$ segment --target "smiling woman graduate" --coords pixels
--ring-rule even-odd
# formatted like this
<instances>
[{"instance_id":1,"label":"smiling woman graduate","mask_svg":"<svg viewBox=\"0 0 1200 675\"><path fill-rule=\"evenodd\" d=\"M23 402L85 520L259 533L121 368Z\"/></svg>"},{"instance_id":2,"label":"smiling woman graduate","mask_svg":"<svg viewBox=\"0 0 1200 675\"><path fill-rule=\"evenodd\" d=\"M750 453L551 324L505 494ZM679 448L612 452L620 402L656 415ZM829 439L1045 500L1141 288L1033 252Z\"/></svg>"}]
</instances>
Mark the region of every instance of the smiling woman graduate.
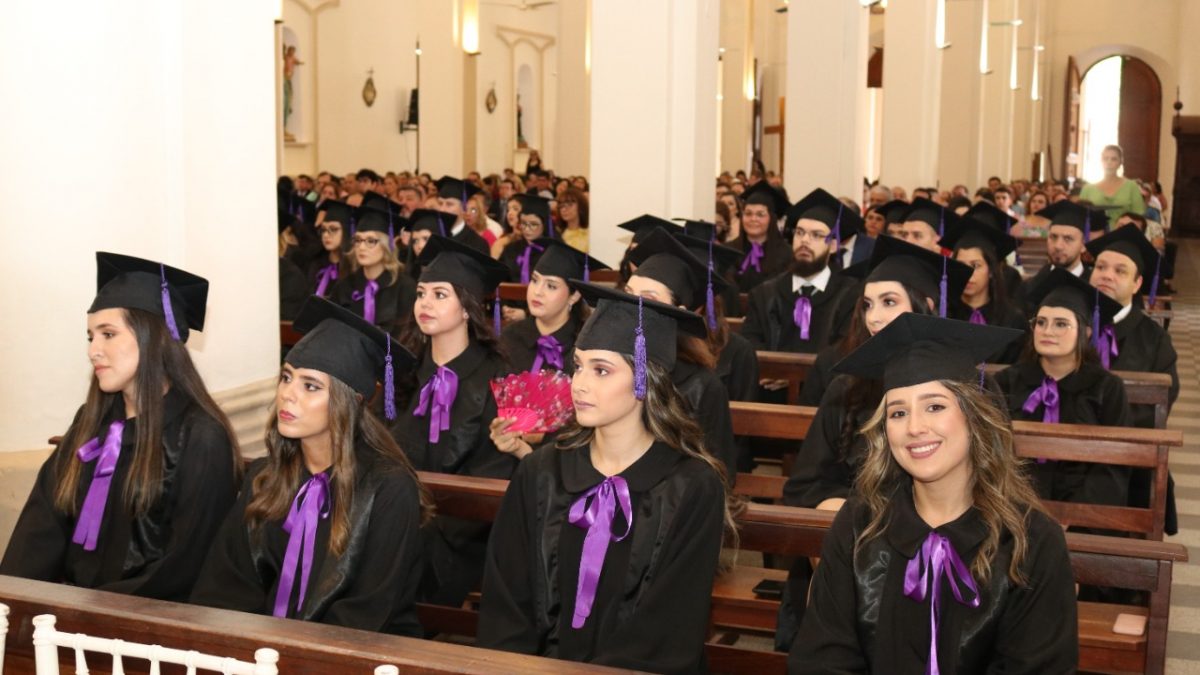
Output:
<instances>
[{"instance_id":1,"label":"smiling woman graduate","mask_svg":"<svg viewBox=\"0 0 1200 675\"><path fill-rule=\"evenodd\" d=\"M185 346L190 331L203 329L209 282L188 272L147 260L110 253L96 253L99 290L87 314L88 358L94 369L86 400L55 451L42 467L14 531L0 568L2 574L170 600L187 599L205 554L235 496L241 464L235 437L227 420L205 388Z\"/></svg>"}]
</instances>

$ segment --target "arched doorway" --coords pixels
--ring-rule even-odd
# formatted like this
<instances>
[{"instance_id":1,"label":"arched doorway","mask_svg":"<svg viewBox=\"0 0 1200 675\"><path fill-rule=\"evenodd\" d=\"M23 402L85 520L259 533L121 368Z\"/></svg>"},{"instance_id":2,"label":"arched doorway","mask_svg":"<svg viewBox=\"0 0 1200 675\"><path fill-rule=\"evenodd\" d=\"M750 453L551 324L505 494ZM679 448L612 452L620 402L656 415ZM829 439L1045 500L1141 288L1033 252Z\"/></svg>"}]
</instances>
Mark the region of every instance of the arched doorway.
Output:
<instances>
[{"instance_id":1,"label":"arched doorway","mask_svg":"<svg viewBox=\"0 0 1200 675\"><path fill-rule=\"evenodd\" d=\"M1115 55L1096 61L1078 81L1078 96L1069 98L1069 102L1078 101L1078 119L1073 146L1083 178L1089 181L1099 180L1103 175L1100 163L1100 153L1104 146L1116 143L1124 150L1124 176L1153 181L1158 179L1162 94L1161 82L1152 68L1143 60L1127 55Z\"/></svg>"}]
</instances>

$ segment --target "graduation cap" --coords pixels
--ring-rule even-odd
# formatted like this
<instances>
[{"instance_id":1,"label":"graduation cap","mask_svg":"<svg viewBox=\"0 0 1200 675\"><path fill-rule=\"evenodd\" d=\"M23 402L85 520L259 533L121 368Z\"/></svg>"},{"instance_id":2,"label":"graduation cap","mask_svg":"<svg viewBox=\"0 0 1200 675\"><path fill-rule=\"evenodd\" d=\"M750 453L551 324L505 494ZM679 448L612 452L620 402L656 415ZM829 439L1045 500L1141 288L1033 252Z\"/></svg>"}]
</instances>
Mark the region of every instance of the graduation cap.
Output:
<instances>
[{"instance_id":1,"label":"graduation cap","mask_svg":"<svg viewBox=\"0 0 1200 675\"><path fill-rule=\"evenodd\" d=\"M667 232L659 230L653 232L629 254L629 261L637 265L635 275L653 279L662 283L671 290L678 304L688 308L698 307L702 301L706 301L727 288L727 283L721 276L711 274L711 269L706 259L696 256L681 242ZM713 307L708 304L707 309L711 312Z\"/></svg>"},{"instance_id":2,"label":"graduation cap","mask_svg":"<svg viewBox=\"0 0 1200 675\"><path fill-rule=\"evenodd\" d=\"M520 193L513 196L519 203L521 207L521 213L536 216L541 222L547 232L548 236L553 237L553 220L549 200L539 196Z\"/></svg>"},{"instance_id":3,"label":"graduation cap","mask_svg":"<svg viewBox=\"0 0 1200 675\"><path fill-rule=\"evenodd\" d=\"M706 334L703 322L699 315L674 306L646 299L604 286L571 280L570 286L580 293L584 300L595 308L576 338L575 345L578 350L602 349L632 356L634 360L634 388L636 397L643 401L646 391L646 361L653 361L669 371L675 365L677 336L680 331L702 339Z\"/></svg>"},{"instance_id":4,"label":"graduation cap","mask_svg":"<svg viewBox=\"0 0 1200 675\"><path fill-rule=\"evenodd\" d=\"M88 310L89 314L104 309L115 308L138 309L163 317L174 340L186 342L190 329L202 330L206 313L206 303L209 284L207 280L183 270L145 259L108 252L97 252L97 294Z\"/></svg>"},{"instance_id":5,"label":"graduation cap","mask_svg":"<svg viewBox=\"0 0 1200 675\"><path fill-rule=\"evenodd\" d=\"M418 258L418 264L423 267L418 283L443 282L454 284L475 296L482 304L494 291L496 295L493 309L493 327L496 333L500 333L500 308L498 285L509 278L508 267L491 257L453 239L432 234Z\"/></svg>"},{"instance_id":6,"label":"graduation cap","mask_svg":"<svg viewBox=\"0 0 1200 675\"><path fill-rule=\"evenodd\" d=\"M533 242L545 248L533 270L542 275L558 277L569 280L576 280L589 281L589 271L599 269L604 270L611 269L608 265L580 251L560 240L544 237Z\"/></svg>"},{"instance_id":7,"label":"graduation cap","mask_svg":"<svg viewBox=\"0 0 1200 675\"><path fill-rule=\"evenodd\" d=\"M1050 205L1038 212L1038 215L1050 220L1051 225L1061 225L1075 227L1084 233L1084 241L1090 239L1093 223L1106 229L1109 222L1104 210L1092 207L1084 206L1068 200L1063 200Z\"/></svg>"},{"instance_id":8,"label":"graduation cap","mask_svg":"<svg viewBox=\"0 0 1200 675\"><path fill-rule=\"evenodd\" d=\"M968 217L961 219L956 223L947 227L946 234L939 240L939 245L954 250L966 248L980 248L991 252L995 260L1004 261L1008 255L1015 251L1019 244L1018 240L1010 235L1004 230L998 229L978 219Z\"/></svg>"},{"instance_id":9,"label":"graduation cap","mask_svg":"<svg viewBox=\"0 0 1200 675\"><path fill-rule=\"evenodd\" d=\"M930 225L939 236L945 236L946 228L962 219L952 211L930 200L922 198L917 198L901 213L897 214L898 222L906 222L919 221Z\"/></svg>"},{"instance_id":10,"label":"graduation cap","mask_svg":"<svg viewBox=\"0 0 1200 675\"><path fill-rule=\"evenodd\" d=\"M694 255L704 260L708 259L710 255L714 264L714 270L723 270L742 259L744 254L738 250L725 245L716 243L713 238L703 238L690 235L684 230L676 229L669 230L669 233L682 243Z\"/></svg>"},{"instance_id":11,"label":"graduation cap","mask_svg":"<svg viewBox=\"0 0 1200 675\"><path fill-rule=\"evenodd\" d=\"M620 228L633 233L632 243L638 244L656 228L661 228L670 231L678 229L676 225L670 221L654 216L648 214L644 214L633 219L617 225Z\"/></svg>"},{"instance_id":12,"label":"graduation cap","mask_svg":"<svg viewBox=\"0 0 1200 675\"><path fill-rule=\"evenodd\" d=\"M293 328L304 335L288 353L284 361L294 367L316 370L336 378L367 399L372 395L377 381L383 381L385 417L390 420L396 418L394 371L398 368L405 372L416 364L416 358L390 335L351 311L317 296L312 296L305 302L293 323Z\"/></svg>"},{"instance_id":13,"label":"graduation cap","mask_svg":"<svg viewBox=\"0 0 1200 675\"><path fill-rule=\"evenodd\" d=\"M287 213L301 223L310 224L314 223L316 212L316 205L305 198L291 191L280 190L277 195L278 209Z\"/></svg>"},{"instance_id":14,"label":"graduation cap","mask_svg":"<svg viewBox=\"0 0 1200 675\"><path fill-rule=\"evenodd\" d=\"M394 241L396 229L402 229L406 222L404 218L393 216L389 212L370 206L365 206L357 209L355 219L355 233L370 232L379 232L387 235L386 245L389 249L393 249L395 245Z\"/></svg>"},{"instance_id":15,"label":"graduation cap","mask_svg":"<svg viewBox=\"0 0 1200 675\"><path fill-rule=\"evenodd\" d=\"M745 204L757 204L767 206L775 220L781 217L788 211L789 203L786 195L780 190L771 185L765 180L761 180L752 186L746 189L741 196Z\"/></svg>"},{"instance_id":16,"label":"graduation cap","mask_svg":"<svg viewBox=\"0 0 1200 675\"><path fill-rule=\"evenodd\" d=\"M416 209L411 214L407 224L411 232L427 231L447 238L450 229L456 220L455 216L441 211L429 209Z\"/></svg>"},{"instance_id":17,"label":"graduation cap","mask_svg":"<svg viewBox=\"0 0 1200 675\"><path fill-rule=\"evenodd\" d=\"M906 214L911 205L907 202L895 199L873 208L877 211L882 214L885 220L885 225L904 223Z\"/></svg>"},{"instance_id":18,"label":"graduation cap","mask_svg":"<svg viewBox=\"0 0 1200 675\"><path fill-rule=\"evenodd\" d=\"M828 240L834 240L839 243L863 230L864 222L855 209L847 207L844 203L822 188L816 188L788 210L785 229L793 232L799 220L808 219L819 221L828 226L831 230Z\"/></svg>"},{"instance_id":19,"label":"graduation cap","mask_svg":"<svg viewBox=\"0 0 1200 675\"><path fill-rule=\"evenodd\" d=\"M1030 291L1029 298L1037 307L1059 307L1071 310L1085 322L1090 317L1092 332L1092 343L1099 351L1102 338L1102 329L1106 326L1111 325L1114 317L1121 309L1120 304L1068 271L1060 268L1054 268L1046 278Z\"/></svg>"},{"instance_id":20,"label":"graduation cap","mask_svg":"<svg viewBox=\"0 0 1200 675\"><path fill-rule=\"evenodd\" d=\"M970 266L894 237L881 237L876 240L867 268L869 272L865 282L894 281L916 289L929 298L939 297L939 315L945 317L948 298L960 297L973 272Z\"/></svg>"},{"instance_id":21,"label":"graduation cap","mask_svg":"<svg viewBox=\"0 0 1200 675\"><path fill-rule=\"evenodd\" d=\"M344 202L335 200L325 200L319 207L319 211L325 212L325 216L323 222L336 222L343 225L348 229L354 222L354 208Z\"/></svg>"},{"instance_id":22,"label":"graduation cap","mask_svg":"<svg viewBox=\"0 0 1200 675\"><path fill-rule=\"evenodd\" d=\"M461 200L465 208L466 203L471 196L481 192L480 188L469 182L456 178L448 176L443 176L436 181L439 197Z\"/></svg>"},{"instance_id":23,"label":"graduation cap","mask_svg":"<svg viewBox=\"0 0 1200 675\"><path fill-rule=\"evenodd\" d=\"M706 242L715 239L717 232L717 224L707 221L686 219L682 218L676 218L672 220L683 223L682 233L694 238L702 240ZM672 230L673 234L676 231Z\"/></svg>"},{"instance_id":24,"label":"graduation cap","mask_svg":"<svg viewBox=\"0 0 1200 675\"><path fill-rule=\"evenodd\" d=\"M835 365L833 371L865 378L878 378L882 372L883 391L935 381L948 380L963 382L975 382L982 365L988 357L1002 350L1005 346L1024 335L1022 330L979 324L907 312L899 316Z\"/></svg>"},{"instance_id":25,"label":"graduation cap","mask_svg":"<svg viewBox=\"0 0 1200 675\"><path fill-rule=\"evenodd\" d=\"M1164 276L1171 277L1171 271L1168 264L1167 269L1163 269L1164 261L1162 257L1136 225L1128 224L1087 243L1086 248L1094 258L1104 251L1112 251L1124 255L1132 260L1136 267L1139 275L1145 279L1148 271L1153 270L1148 297L1148 304L1153 305L1156 299L1159 280Z\"/></svg>"},{"instance_id":26,"label":"graduation cap","mask_svg":"<svg viewBox=\"0 0 1200 675\"><path fill-rule=\"evenodd\" d=\"M1008 233L1011 227L1019 223L1018 219L1010 215L987 200L981 200L969 208L963 215L964 219L977 221L1003 233Z\"/></svg>"}]
</instances>

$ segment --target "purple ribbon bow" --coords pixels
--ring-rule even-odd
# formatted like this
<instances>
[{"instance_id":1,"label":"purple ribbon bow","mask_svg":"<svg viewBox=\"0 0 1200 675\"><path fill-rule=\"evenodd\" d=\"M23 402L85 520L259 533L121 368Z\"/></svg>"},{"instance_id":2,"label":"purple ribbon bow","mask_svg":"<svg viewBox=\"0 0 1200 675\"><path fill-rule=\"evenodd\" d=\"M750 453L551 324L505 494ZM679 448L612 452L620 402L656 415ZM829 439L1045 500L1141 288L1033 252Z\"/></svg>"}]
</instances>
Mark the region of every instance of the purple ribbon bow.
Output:
<instances>
[{"instance_id":1,"label":"purple ribbon bow","mask_svg":"<svg viewBox=\"0 0 1200 675\"><path fill-rule=\"evenodd\" d=\"M528 284L530 280L530 264L532 251L535 249L539 251L544 250L542 246L529 242L526 246L524 251L518 256L517 260L520 266L520 275L522 284Z\"/></svg>"},{"instance_id":2,"label":"purple ribbon bow","mask_svg":"<svg viewBox=\"0 0 1200 675\"><path fill-rule=\"evenodd\" d=\"M355 301L363 301L363 316L365 320L373 324L376 316L375 299L376 294L379 288L379 283L375 280L369 280L362 291L354 291L351 298Z\"/></svg>"},{"instance_id":3,"label":"purple ribbon bow","mask_svg":"<svg viewBox=\"0 0 1200 675\"><path fill-rule=\"evenodd\" d=\"M120 453L124 423L123 419L110 423L102 445L99 437L91 439L76 451L78 458L84 462L97 461L94 469L93 478L84 500L72 539L75 544L81 544L86 551L93 551L97 548L98 537L112 479Z\"/></svg>"},{"instance_id":4,"label":"purple ribbon bow","mask_svg":"<svg viewBox=\"0 0 1200 675\"><path fill-rule=\"evenodd\" d=\"M812 312L812 305L811 298L807 296L802 295L795 300L793 315L793 319L795 324L799 329L800 340L809 340Z\"/></svg>"},{"instance_id":5,"label":"purple ribbon bow","mask_svg":"<svg viewBox=\"0 0 1200 675\"><path fill-rule=\"evenodd\" d=\"M424 416L429 413L430 421L428 440L432 443L437 443L440 437L440 432L450 428L450 411L457 394L458 382L457 374L453 370L439 365L433 377L423 386L420 392L419 405L414 411L414 416Z\"/></svg>"},{"instance_id":6,"label":"purple ribbon bow","mask_svg":"<svg viewBox=\"0 0 1200 675\"><path fill-rule=\"evenodd\" d=\"M571 627L580 630L590 615L608 546L611 541L622 541L632 529L632 509L630 493L626 482L621 476L613 476L606 479L586 492L572 504L569 513L569 523L586 530L580 562L576 597ZM619 536L614 537L612 527L618 505L623 512L626 522L625 532Z\"/></svg>"},{"instance_id":7,"label":"purple ribbon bow","mask_svg":"<svg viewBox=\"0 0 1200 675\"><path fill-rule=\"evenodd\" d=\"M739 269L740 274L745 274L749 267L753 267L755 271L761 273L761 261L764 256L763 244L752 241L750 250L744 257Z\"/></svg>"},{"instance_id":8,"label":"purple ribbon bow","mask_svg":"<svg viewBox=\"0 0 1200 675\"><path fill-rule=\"evenodd\" d=\"M969 318L969 323L979 325L988 325L985 317L979 308L973 308Z\"/></svg>"},{"instance_id":9,"label":"purple ribbon bow","mask_svg":"<svg viewBox=\"0 0 1200 675\"><path fill-rule=\"evenodd\" d=\"M327 518L329 514L329 480L327 474L322 473L314 476L302 485L297 493L283 527L289 536L272 614L277 617L287 617L298 565L300 569L300 588L296 608L299 612L303 605L311 569L319 519Z\"/></svg>"},{"instance_id":10,"label":"purple ribbon bow","mask_svg":"<svg viewBox=\"0 0 1200 675\"><path fill-rule=\"evenodd\" d=\"M338 278L338 267L337 263L331 263L319 270L318 277L318 283L316 289L315 294L324 298L331 282Z\"/></svg>"},{"instance_id":11,"label":"purple ribbon bow","mask_svg":"<svg viewBox=\"0 0 1200 675\"><path fill-rule=\"evenodd\" d=\"M530 370L532 372L538 372L542 369L543 365L548 365L558 370L563 370L563 347L556 338L550 335L538 337L536 357Z\"/></svg>"},{"instance_id":12,"label":"purple ribbon bow","mask_svg":"<svg viewBox=\"0 0 1200 675\"><path fill-rule=\"evenodd\" d=\"M1034 413L1039 405L1044 405L1043 422L1050 423L1058 423L1060 419L1060 399L1056 380L1048 376L1043 379L1042 384L1030 394L1022 408L1027 413ZM1047 460L1043 458L1037 458L1037 464L1044 464Z\"/></svg>"},{"instance_id":13,"label":"purple ribbon bow","mask_svg":"<svg viewBox=\"0 0 1200 675\"><path fill-rule=\"evenodd\" d=\"M931 586L930 619L931 636L928 661L926 671L927 675L939 675L937 652L938 624L940 609L942 578L946 579L956 601L968 607L975 608L980 605L979 592L969 569L959 556L949 539L935 531L930 531L917 555L908 562L905 572L904 595L917 602L924 602ZM970 600L964 599L963 588L971 592Z\"/></svg>"},{"instance_id":14,"label":"purple ribbon bow","mask_svg":"<svg viewBox=\"0 0 1200 675\"><path fill-rule=\"evenodd\" d=\"M1096 345L1102 365L1106 370L1110 369L1112 361L1119 356L1119 348L1114 326L1110 324L1103 327L1099 332L1099 336Z\"/></svg>"}]
</instances>

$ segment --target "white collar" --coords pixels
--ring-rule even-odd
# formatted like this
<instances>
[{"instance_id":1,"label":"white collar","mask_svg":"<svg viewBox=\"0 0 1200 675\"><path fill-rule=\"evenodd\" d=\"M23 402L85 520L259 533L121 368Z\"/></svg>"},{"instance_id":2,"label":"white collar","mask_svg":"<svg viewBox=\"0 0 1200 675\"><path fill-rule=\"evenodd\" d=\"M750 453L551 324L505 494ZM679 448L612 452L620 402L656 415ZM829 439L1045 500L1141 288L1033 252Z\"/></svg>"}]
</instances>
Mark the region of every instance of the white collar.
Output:
<instances>
[{"instance_id":1,"label":"white collar","mask_svg":"<svg viewBox=\"0 0 1200 675\"><path fill-rule=\"evenodd\" d=\"M1115 324L1120 322L1129 316L1133 308L1133 303L1125 306L1118 312L1114 316L1112 323Z\"/></svg>"},{"instance_id":2,"label":"white collar","mask_svg":"<svg viewBox=\"0 0 1200 675\"><path fill-rule=\"evenodd\" d=\"M1072 274L1077 277L1081 277L1084 270L1084 265L1081 259L1076 264L1076 265L1067 270Z\"/></svg>"},{"instance_id":3,"label":"white collar","mask_svg":"<svg viewBox=\"0 0 1200 675\"><path fill-rule=\"evenodd\" d=\"M805 285L809 285L813 286L819 291L824 291L832 275L831 269L827 266L817 274L810 278L804 278L797 275L792 275L792 292L798 292Z\"/></svg>"},{"instance_id":4,"label":"white collar","mask_svg":"<svg viewBox=\"0 0 1200 675\"><path fill-rule=\"evenodd\" d=\"M459 219L455 225L450 229L450 235L455 236L461 232L465 227L465 220Z\"/></svg>"}]
</instances>

